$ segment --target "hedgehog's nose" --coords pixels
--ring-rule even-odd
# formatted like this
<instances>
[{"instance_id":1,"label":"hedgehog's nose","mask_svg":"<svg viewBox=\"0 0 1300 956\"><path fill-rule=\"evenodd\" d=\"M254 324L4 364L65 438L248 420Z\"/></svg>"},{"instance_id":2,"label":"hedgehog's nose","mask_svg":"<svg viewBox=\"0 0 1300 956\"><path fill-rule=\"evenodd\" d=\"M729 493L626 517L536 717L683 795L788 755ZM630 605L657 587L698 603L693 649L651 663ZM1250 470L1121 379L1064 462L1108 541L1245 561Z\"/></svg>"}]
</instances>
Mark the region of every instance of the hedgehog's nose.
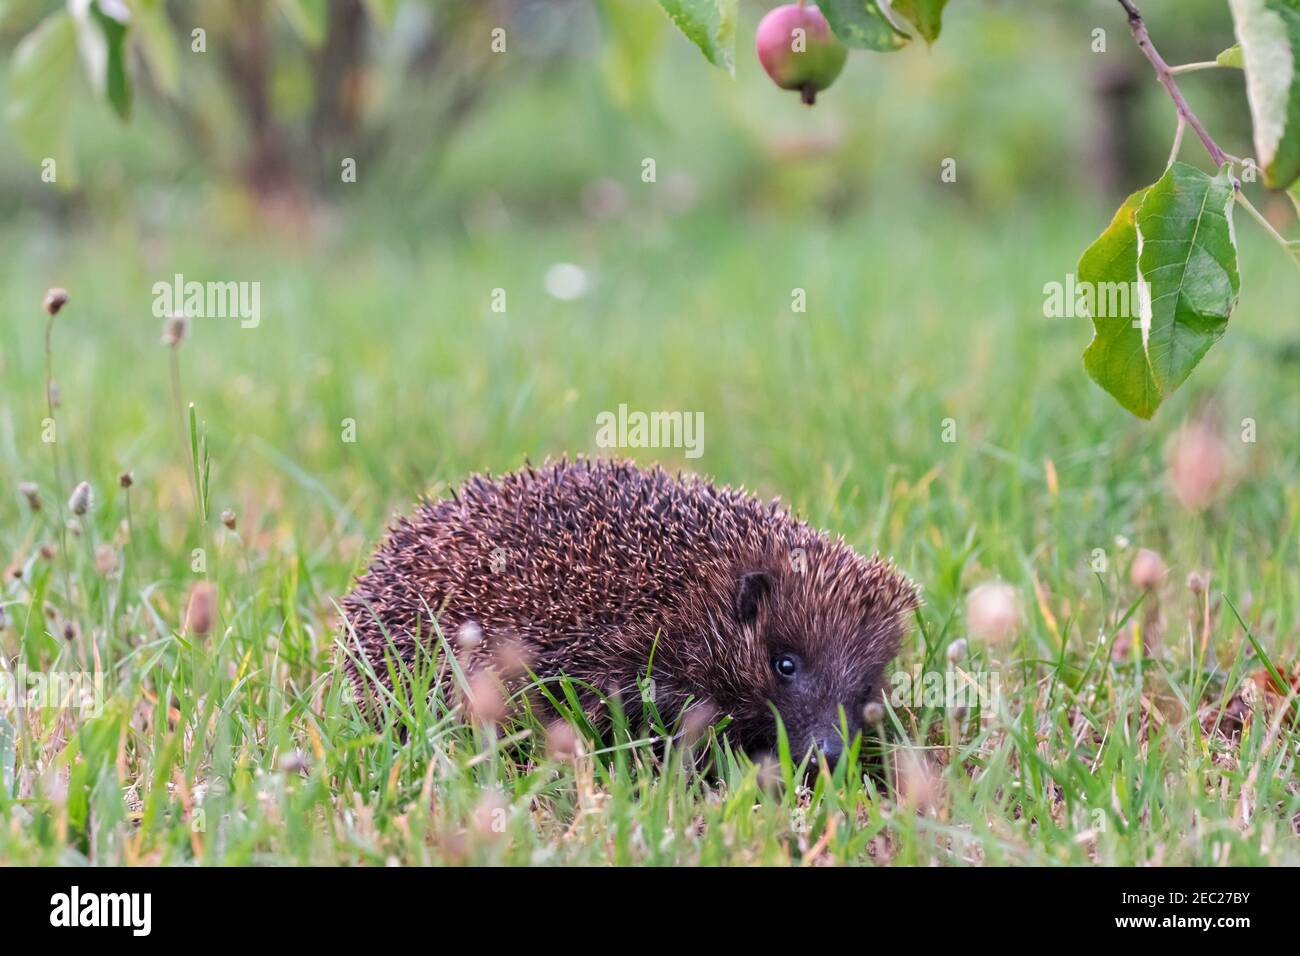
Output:
<instances>
[{"instance_id":1,"label":"hedgehog's nose","mask_svg":"<svg viewBox=\"0 0 1300 956\"><path fill-rule=\"evenodd\" d=\"M833 766L837 763L842 753L843 748L840 736L837 734L821 737L815 740L819 755L825 755L828 765Z\"/></svg>"}]
</instances>

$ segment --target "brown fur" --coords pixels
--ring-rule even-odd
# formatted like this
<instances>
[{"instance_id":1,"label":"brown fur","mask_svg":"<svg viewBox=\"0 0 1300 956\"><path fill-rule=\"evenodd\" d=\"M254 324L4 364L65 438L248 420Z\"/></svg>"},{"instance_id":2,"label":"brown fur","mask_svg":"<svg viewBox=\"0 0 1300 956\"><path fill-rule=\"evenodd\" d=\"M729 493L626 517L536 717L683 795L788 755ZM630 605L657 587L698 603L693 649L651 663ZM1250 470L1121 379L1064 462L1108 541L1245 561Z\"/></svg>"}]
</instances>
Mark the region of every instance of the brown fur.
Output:
<instances>
[{"instance_id":1,"label":"brown fur","mask_svg":"<svg viewBox=\"0 0 1300 956\"><path fill-rule=\"evenodd\" d=\"M457 651L457 659L470 676L501 665L502 652L522 657L541 678L564 674L635 704L637 680L645 675L652 648L656 707L670 721L690 699L733 718L731 733L742 746L765 749L774 743L771 701L775 701L796 747L828 744L827 729L841 705L856 728L863 704L879 695L881 676L918 601L914 587L885 560L862 557L845 544L792 517L776 502L765 504L746 492L626 462L578 459L522 469L499 478L472 476L452 499L421 502L412 516L399 518L342 604L352 632L348 639L388 684L386 656L394 652L409 663L433 632L431 611L450 642L464 624L481 629L482 641ZM773 655L787 650L807 662L795 695L773 671ZM368 688L356 665L348 668L360 691Z\"/></svg>"}]
</instances>

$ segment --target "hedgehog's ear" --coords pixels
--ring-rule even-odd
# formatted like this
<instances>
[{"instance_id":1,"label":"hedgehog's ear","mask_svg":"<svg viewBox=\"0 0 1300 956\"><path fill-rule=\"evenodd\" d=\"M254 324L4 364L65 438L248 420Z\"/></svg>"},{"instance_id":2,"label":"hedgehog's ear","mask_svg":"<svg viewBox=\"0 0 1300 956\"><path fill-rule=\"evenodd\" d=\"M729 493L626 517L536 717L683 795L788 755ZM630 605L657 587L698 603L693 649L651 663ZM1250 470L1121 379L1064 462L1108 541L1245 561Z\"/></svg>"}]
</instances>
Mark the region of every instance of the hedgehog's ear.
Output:
<instances>
[{"instance_id":1,"label":"hedgehog's ear","mask_svg":"<svg viewBox=\"0 0 1300 956\"><path fill-rule=\"evenodd\" d=\"M735 605L735 613L738 621L743 625L752 623L756 619L760 602L767 595L771 588L771 582L768 574L759 570L742 575L738 583Z\"/></svg>"}]
</instances>

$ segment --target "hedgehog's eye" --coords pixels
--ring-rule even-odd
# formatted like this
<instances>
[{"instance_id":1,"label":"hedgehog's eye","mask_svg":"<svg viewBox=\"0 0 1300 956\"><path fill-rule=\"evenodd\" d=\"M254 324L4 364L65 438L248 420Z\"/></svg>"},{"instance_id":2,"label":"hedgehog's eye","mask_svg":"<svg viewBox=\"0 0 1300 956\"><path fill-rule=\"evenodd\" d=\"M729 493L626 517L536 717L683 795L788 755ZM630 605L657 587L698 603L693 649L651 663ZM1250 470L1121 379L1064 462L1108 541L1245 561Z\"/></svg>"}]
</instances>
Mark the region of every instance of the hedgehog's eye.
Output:
<instances>
[{"instance_id":1,"label":"hedgehog's eye","mask_svg":"<svg viewBox=\"0 0 1300 956\"><path fill-rule=\"evenodd\" d=\"M794 678L798 671L798 663L796 658L790 654L783 654L773 657L773 665L774 669L779 676L787 680Z\"/></svg>"}]
</instances>

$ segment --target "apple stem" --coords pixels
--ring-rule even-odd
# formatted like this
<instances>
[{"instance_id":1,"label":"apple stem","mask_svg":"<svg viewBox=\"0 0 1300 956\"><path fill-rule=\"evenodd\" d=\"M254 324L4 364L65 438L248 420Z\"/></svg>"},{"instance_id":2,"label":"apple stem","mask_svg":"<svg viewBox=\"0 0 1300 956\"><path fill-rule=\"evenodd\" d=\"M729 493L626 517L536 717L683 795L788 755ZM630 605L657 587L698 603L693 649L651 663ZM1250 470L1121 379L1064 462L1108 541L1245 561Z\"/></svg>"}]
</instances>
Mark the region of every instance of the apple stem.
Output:
<instances>
[{"instance_id":1,"label":"apple stem","mask_svg":"<svg viewBox=\"0 0 1300 956\"><path fill-rule=\"evenodd\" d=\"M815 104L816 96L816 88L810 84L805 84L801 89L801 97L804 104L811 106Z\"/></svg>"}]
</instances>

